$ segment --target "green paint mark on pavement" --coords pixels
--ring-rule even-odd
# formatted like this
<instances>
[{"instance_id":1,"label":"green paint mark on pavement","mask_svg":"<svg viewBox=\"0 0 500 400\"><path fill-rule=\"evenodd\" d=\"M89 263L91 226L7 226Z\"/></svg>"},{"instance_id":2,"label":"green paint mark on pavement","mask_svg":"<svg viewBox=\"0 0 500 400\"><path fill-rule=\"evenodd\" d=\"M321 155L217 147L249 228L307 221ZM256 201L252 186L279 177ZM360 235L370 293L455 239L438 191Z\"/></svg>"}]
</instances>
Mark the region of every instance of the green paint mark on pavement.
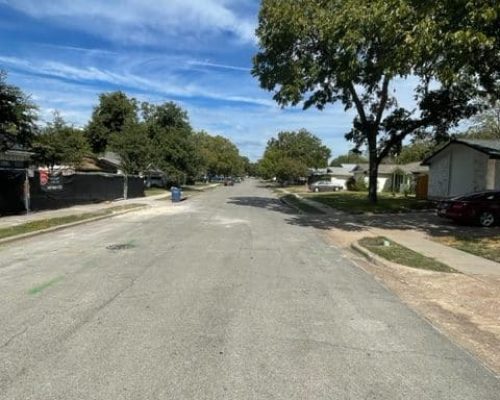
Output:
<instances>
[{"instance_id":1,"label":"green paint mark on pavement","mask_svg":"<svg viewBox=\"0 0 500 400\"><path fill-rule=\"evenodd\" d=\"M47 288L55 284L63 279L63 276L59 276L57 277L52 279L48 281L34 287L28 290L28 294L33 295L37 294L41 292Z\"/></svg>"}]
</instances>

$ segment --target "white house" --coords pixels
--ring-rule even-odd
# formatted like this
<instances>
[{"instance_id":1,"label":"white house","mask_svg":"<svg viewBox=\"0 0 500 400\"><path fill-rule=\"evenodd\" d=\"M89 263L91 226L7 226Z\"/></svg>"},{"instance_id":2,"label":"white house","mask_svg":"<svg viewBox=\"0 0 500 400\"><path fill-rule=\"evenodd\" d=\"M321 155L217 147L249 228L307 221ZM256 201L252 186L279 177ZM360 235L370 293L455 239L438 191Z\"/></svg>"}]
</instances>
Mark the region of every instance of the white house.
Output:
<instances>
[{"instance_id":1,"label":"white house","mask_svg":"<svg viewBox=\"0 0 500 400\"><path fill-rule=\"evenodd\" d=\"M310 170L311 177L316 177L315 181L319 177L324 180L330 180L332 184L343 187L344 190L347 190L347 182L349 179L354 177L354 173L348 169L341 167L327 167L329 168L315 169Z\"/></svg>"},{"instance_id":2,"label":"white house","mask_svg":"<svg viewBox=\"0 0 500 400\"><path fill-rule=\"evenodd\" d=\"M411 163L403 165L395 164L380 164L378 170L377 188L379 192L401 192L405 186L414 189L416 182L420 176L428 174L428 167L424 166L420 166L420 163ZM356 168L353 170L356 181L363 180L368 186L369 180L369 164L358 164Z\"/></svg>"},{"instance_id":3,"label":"white house","mask_svg":"<svg viewBox=\"0 0 500 400\"><path fill-rule=\"evenodd\" d=\"M500 190L500 140L477 140L455 139L424 160L423 164L430 167L428 197L431 199L443 199L485 190Z\"/></svg>"}]
</instances>

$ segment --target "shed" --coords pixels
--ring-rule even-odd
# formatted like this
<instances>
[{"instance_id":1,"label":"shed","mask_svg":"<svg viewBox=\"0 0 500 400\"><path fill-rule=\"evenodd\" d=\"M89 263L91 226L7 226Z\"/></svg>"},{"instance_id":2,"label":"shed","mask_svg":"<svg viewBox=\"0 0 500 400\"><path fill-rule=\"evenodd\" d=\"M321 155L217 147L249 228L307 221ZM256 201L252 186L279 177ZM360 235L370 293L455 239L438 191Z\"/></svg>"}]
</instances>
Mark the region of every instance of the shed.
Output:
<instances>
[{"instance_id":1,"label":"shed","mask_svg":"<svg viewBox=\"0 0 500 400\"><path fill-rule=\"evenodd\" d=\"M485 140L453 139L423 161L423 165L429 166L429 190L428 195L430 199L440 199L453 197L486 190L500 190L500 140Z\"/></svg>"}]
</instances>

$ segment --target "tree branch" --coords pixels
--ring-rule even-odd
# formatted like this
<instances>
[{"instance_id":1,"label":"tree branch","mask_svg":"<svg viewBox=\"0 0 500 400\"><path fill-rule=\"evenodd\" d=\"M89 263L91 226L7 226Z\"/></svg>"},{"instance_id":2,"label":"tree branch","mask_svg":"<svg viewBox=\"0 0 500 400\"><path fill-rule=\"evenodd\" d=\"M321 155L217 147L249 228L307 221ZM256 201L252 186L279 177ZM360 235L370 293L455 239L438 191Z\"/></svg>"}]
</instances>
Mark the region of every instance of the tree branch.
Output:
<instances>
[{"instance_id":1,"label":"tree branch","mask_svg":"<svg viewBox=\"0 0 500 400\"><path fill-rule=\"evenodd\" d=\"M385 108L387 104L388 98L388 91L389 85L391 78L390 78L386 75L385 74L382 86L382 92L379 109L378 109L375 123L377 127L380 125Z\"/></svg>"},{"instance_id":2,"label":"tree branch","mask_svg":"<svg viewBox=\"0 0 500 400\"><path fill-rule=\"evenodd\" d=\"M380 163L384 158L388 156L392 148L397 144L403 141L405 137L412 133L416 130L429 124L426 119L421 119L419 120L415 120L408 128L401 131L392 133L387 141L386 140L383 147L380 151L376 160Z\"/></svg>"},{"instance_id":3,"label":"tree branch","mask_svg":"<svg viewBox=\"0 0 500 400\"><path fill-rule=\"evenodd\" d=\"M356 106L362 124L366 126L368 122L364 108L362 103L356 91L352 82L350 82L348 88L352 96L354 102Z\"/></svg>"}]
</instances>

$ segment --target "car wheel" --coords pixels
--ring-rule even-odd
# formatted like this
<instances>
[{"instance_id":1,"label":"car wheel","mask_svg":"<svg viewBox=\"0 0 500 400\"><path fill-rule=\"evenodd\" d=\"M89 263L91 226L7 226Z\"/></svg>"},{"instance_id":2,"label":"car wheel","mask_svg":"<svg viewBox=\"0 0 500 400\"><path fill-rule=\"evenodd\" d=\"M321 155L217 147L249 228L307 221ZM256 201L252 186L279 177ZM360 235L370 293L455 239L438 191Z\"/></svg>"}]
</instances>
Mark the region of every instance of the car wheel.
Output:
<instances>
[{"instance_id":1,"label":"car wheel","mask_svg":"<svg viewBox=\"0 0 500 400\"><path fill-rule=\"evenodd\" d=\"M479 222L481 226L486 227L492 227L495 222L495 218L492 212L484 211L479 216Z\"/></svg>"},{"instance_id":2,"label":"car wheel","mask_svg":"<svg viewBox=\"0 0 500 400\"><path fill-rule=\"evenodd\" d=\"M320 192L320 189L319 188L315 188L314 191L316 193Z\"/></svg>"}]
</instances>

